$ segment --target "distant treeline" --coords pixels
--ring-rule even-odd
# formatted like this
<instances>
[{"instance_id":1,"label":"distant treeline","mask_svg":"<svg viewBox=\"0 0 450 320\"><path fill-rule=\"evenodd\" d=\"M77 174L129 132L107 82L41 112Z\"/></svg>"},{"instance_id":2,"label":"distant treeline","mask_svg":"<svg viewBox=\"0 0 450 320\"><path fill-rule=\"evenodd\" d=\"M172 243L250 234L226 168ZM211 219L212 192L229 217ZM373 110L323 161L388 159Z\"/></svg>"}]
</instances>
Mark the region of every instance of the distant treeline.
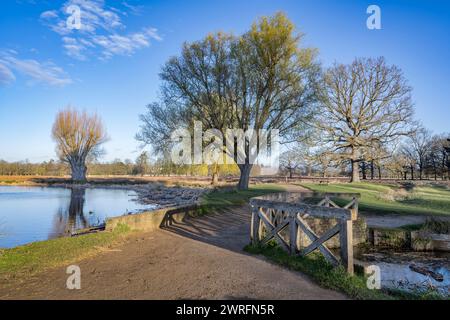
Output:
<instances>
[{"instance_id":1,"label":"distant treeline","mask_svg":"<svg viewBox=\"0 0 450 320\"><path fill-rule=\"evenodd\" d=\"M123 161L118 159L111 162L103 163L96 162L87 164L89 175L149 175L158 176L181 175L204 176L211 175L212 167L206 165L184 166L177 166L169 161L159 160L152 163L143 160L141 155L135 162L128 160ZM67 163L59 161L52 160L39 163L31 163L27 161L11 162L0 160L0 175L9 176L61 176L70 175L70 169ZM230 175L234 176L239 174L239 168L235 165L224 165L219 168L220 174L226 176ZM255 170L254 174L258 174L258 170Z\"/></svg>"},{"instance_id":2,"label":"distant treeline","mask_svg":"<svg viewBox=\"0 0 450 320\"><path fill-rule=\"evenodd\" d=\"M7 162L3 160L0 160L0 175L12 176L15 175L27 175L50 176L61 176L65 175L69 173L69 169L67 165L61 162L56 161L52 160L39 163L31 163L27 161L13 162Z\"/></svg>"},{"instance_id":3,"label":"distant treeline","mask_svg":"<svg viewBox=\"0 0 450 320\"><path fill-rule=\"evenodd\" d=\"M450 143L449 134L432 135L430 131L422 128L402 141L394 150L386 148L377 148L370 152L363 153L359 160L358 170L363 180L385 179L421 180L425 179L440 180L450 180ZM333 176L348 176L351 172L350 162L336 160L337 153L320 152L315 154L307 146L302 150L286 151L281 157L281 173L291 176L295 175L328 177Z\"/></svg>"}]
</instances>

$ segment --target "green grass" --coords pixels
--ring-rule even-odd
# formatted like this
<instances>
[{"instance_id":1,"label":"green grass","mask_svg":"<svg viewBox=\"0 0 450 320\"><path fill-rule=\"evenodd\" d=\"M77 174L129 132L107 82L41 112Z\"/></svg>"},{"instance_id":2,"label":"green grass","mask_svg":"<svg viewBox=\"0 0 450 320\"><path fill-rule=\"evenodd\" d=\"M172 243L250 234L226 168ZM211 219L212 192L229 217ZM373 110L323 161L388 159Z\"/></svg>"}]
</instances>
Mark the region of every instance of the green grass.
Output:
<instances>
[{"instance_id":1,"label":"green grass","mask_svg":"<svg viewBox=\"0 0 450 320\"><path fill-rule=\"evenodd\" d=\"M230 206L235 206L242 205L249 202L250 198L272 193L280 192L284 191L283 187L272 184L266 184L262 185L251 186L248 190L242 191L234 190L217 190L207 194L202 198L201 205L205 212L211 212L217 210L222 210Z\"/></svg>"},{"instance_id":2,"label":"green grass","mask_svg":"<svg viewBox=\"0 0 450 320\"><path fill-rule=\"evenodd\" d=\"M244 250L252 254L262 255L274 262L291 270L302 272L307 275L319 285L325 288L342 292L350 298L360 300L392 300L407 299L412 300L443 299L445 298L434 292L429 292L418 294L401 291L371 290L367 288L367 278L363 275L363 271L361 267L357 268L355 275L352 276L347 273L343 267L334 267L327 262L323 256L317 253L310 254L306 257L292 256L273 243L271 243L266 247L247 245Z\"/></svg>"},{"instance_id":3,"label":"green grass","mask_svg":"<svg viewBox=\"0 0 450 320\"><path fill-rule=\"evenodd\" d=\"M0 278L14 278L32 275L46 270L47 269L71 263L87 257L98 251L102 248L109 247L127 235L130 231L126 225L120 225L112 232L103 232L90 234L77 237L67 237L44 241L31 243L26 245L13 248L0 250Z\"/></svg>"},{"instance_id":4,"label":"green grass","mask_svg":"<svg viewBox=\"0 0 450 320\"><path fill-rule=\"evenodd\" d=\"M301 185L312 190L320 192L328 192L361 193L360 205L359 208L361 212L380 214L444 215L450 215L450 190L439 186L429 186L425 187L419 186L415 187L410 190L405 189L398 185L361 183L347 184L335 184L325 185L311 184L307 183Z\"/></svg>"}]
</instances>

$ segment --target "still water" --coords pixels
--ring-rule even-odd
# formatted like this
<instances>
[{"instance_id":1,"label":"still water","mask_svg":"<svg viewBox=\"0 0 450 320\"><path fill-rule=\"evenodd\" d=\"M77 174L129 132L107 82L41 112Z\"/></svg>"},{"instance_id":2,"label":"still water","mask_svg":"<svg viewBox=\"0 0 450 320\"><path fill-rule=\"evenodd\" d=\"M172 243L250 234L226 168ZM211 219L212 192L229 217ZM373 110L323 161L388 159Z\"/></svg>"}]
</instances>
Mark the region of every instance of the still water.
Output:
<instances>
[{"instance_id":1,"label":"still water","mask_svg":"<svg viewBox=\"0 0 450 320\"><path fill-rule=\"evenodd\" d=\"M103 223L107 217L124 215L152 208L148 205L144 206L135 201L137 196L134 191L124 190L94 188L96 189L78 189L39 187L0 186L0 248L9 248L36 241L45 240L68 235L74 230L98 225Z\"/></svg>"},{"instance_id":2,"label":"still water","mask_svg":"<svg viewBox=\"0 0 450 320\"><path fill-rule=\"evenodd\" d=\"M438 292L446 297L450 297L450 253L442 252L399 252L388 250L379 249L368 252L356 252L356 258L371 265L377 265L380 269L380 274L381 286L385 288L405 290L418 293L426 291L433 291ZM436 274L443 277L437 280L429 274L425 274L419 273L410 267L415 266L432 272Z\"/></svg>"}]
</instances>

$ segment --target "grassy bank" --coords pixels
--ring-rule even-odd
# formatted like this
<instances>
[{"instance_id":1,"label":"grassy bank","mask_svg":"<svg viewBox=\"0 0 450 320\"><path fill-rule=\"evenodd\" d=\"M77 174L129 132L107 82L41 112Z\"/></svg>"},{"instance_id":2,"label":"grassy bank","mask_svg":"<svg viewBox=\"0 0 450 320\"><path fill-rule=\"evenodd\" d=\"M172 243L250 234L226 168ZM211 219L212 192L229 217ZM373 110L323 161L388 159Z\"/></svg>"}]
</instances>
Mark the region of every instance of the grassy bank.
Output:
<instances>
[{"instance_id":1,"label":"grassy bank","mask_svg":"<svg viewBox=\"0 0 450 320\"><path fill-rule=\"evenodd\" d=\"M118 243L131 233L127 226L120 226L113 232L102 232L76 237L67 237L33 243L9 249L0 249L0 279L9 279L32 275L47 270L47 269L69 264L88 257Z\"/></svg>"},{"instance_id":2,"label":"grassy bank","mask_svg":"<svg viewBox=\"0 0 450 320\"><path fill-rule=\"evenodd\" d=\"M284 187L274 184L265 184L263 185L258 185L252 186L247 190L243 191L239 191L235 189L227 189L221 190L219 189L205 195L202 199L201 204L206 212L211 212L217 210L222 210L230 206L235 206L242 205L249 202L250 198L272 193L280 192L284 191Z\"/></svg>"},{"instance_id":3,"label":"grassy bank","mask_svg":"<svg viewBox=\"0 0 450 320\"><path fill-rule=\"evenodd\" d=\"M325 288L342 292L350 298L360 300L392 300L405 299L414 300L443 299L443 297L433 292L420 294L412 294L400 291L371 290L367 288L366 283L367 279L363 274L362 268L357 268L356 274L353 277L346 273L345 269L342 267L335 268L328 263L322 255L318 254L311 254L306 257L292 256L273 243L264 247L250 245L245 248L248 253L261 255L278 264L291 270L302 272L307 275L319 285Z\"/></svg>"},{"instance_id":4,"label":"grassy bank","mask_svg":"<svg viewBox=\"0 0 450 320\"><path fill-rule=\"evenodd\" d=\"M362 183L348 184L338 184L322 185L305 183L301 185L314 191L323 192L361 193L360 205L359 209L363 212L378 214L402 214L435 215L450 216L450 190L441 186L414 186L410 188L406 188L399 185Z\"/></svg>"}]
</instances>

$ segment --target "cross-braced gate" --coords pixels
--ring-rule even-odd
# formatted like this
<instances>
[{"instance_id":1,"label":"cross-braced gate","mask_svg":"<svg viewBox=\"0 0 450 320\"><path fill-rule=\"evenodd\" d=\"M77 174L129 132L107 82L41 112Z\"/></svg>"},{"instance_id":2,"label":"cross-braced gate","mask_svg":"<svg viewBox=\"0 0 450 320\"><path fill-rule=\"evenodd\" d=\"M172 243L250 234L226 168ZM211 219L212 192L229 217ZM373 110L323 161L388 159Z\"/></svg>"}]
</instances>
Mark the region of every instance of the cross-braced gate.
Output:
<instances>
[{"instance_id":1,"label":"cross-braced gate","mask_svg":"<svg viewBox=\"0 0 450 320\"><path fill-rule=\"evenodd\" d=\"M307 255L316 250L320 251L331 264L337 265L341 262L349 273L353 274L353 234L352 230L353 222L357 219L359 194L337 193L322 193L307 192L303 193L282 193L253 198L249 201L252 208L251 239L253 244L266 244L273 239L283 248L293 254ZM334 219L338 221L336 225L321 235L316 234L306 221L307 217ZM325 242L339 234L340 241L340 260L326 247ZM312 242L304 248L300 242L302 231ZM352 200L341 207L334 202L335 198Z\"/></svg>"}]
</instances>

